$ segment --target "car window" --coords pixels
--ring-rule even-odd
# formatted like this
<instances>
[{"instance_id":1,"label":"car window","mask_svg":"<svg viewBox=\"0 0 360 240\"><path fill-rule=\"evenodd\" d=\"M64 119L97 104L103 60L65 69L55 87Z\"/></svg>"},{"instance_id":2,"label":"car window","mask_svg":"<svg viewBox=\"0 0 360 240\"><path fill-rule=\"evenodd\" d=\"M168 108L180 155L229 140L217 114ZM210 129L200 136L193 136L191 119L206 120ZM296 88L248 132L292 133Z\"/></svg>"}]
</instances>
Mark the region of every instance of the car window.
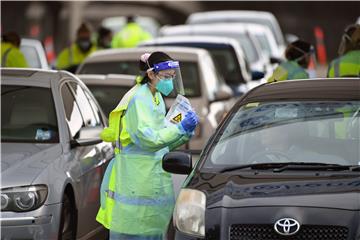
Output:
<instances>
[{"instance_id":1,"label":"car window","mask_svg":"<svg viewBox=\"0 0 360 240\"><path fill-rule=\"evenodd\" d=\"M95 115L87 97L86 96L84 91L81 86L74 82L70 82L69 84L71 87L73 91L75 98L77 102L86 127L91 127L100 126L101 124L99 119L95 117Z\"/></svg>"},{"instance_id":2,"label":"car window","mask_svg":"<svg viewBox=\"0 0 360 240\"><path fill-rule=\"evenodd\" d=\"M215 64L218 71L222 76L226 83L230 85L234 85L239 84L240 81L243 82L245 81L241 73L240 66L238 60L234 51L232 48L226 48L220 49L210 48L212 49L207 49L210 53L213 59Z\"/></svg>"},{"instance_id":3,"label":"car window","mask_svg":"<svg viewBox=\"0 0 360 240\"><path fill-rule=\"evenodd\" d=\"M26 86L1 85L1 141L6 142L12 141L19 142L56 143L54 142L59 142L57 118L52 93L50 88L46 88Z\"/></svg>"},{"instance_id":4,"label":"car window","mask_svg":"<svg viewBox=\"0 0 360 240\"><path fill-rule=\"evenodd\" d=\"M118 60L120 61L114 61L86 63L83 65L78 74L121 74L136 75L140 74L138 61L130 61L122 60L124 61Z\"/></svg>"},{"instance_id":5,"label":"car window","mask_svg":"<svg viewBox=\"0 0 360 240\"><path fill-rule=\"evenodd\" d=\"M359 159L360 133L360 101L346 101L328 102L311 101L307 102L284 102L250 103L242 107L236 112L232 116L221 135L217 137L216 143L205 164L209 167L220 165L237 165L270 162L316 162L349 165L360 165Z\"/></svg>"},{"instance_id":6,"label":"car window","mask_svg":"<svg viewBox=\"0 0 360 240\"><path fill-rule=\"evenodd\" d=\"M99 107L100 107L102 106L98 106L98 105L90 95L87 91L84 91L87 98L88 99L91 106L93 110L94 114L94 115L96 119L100 124L101 125L98 125L103 127L104 125L101 113Z\"/></svg>"},{"instance_id":7,"label":"car window","mask_svg":"<svg viewBox=\"0 0 360 240\"><path fill-rule=\"evenodd\" d=\"M39 57L39 56L35 47L29 46L23 46L25 45L21 46L21 51L24 55L29 66L29 67L36 68L41 68L41 63Z\"/></svg>"},{"instance_id":8,"label":"car window","mask_svg":"<svg viewBox=\"0 0 360 240\"><path fill-rule=\"evenodd\" d=\"M78 74L124 74L135 75L139 74L139 70L138 61L127 61L114 61L91 63L85 63ZM200 79L200 75L199 68L197 62L184 61L180 61L181 74L182 76L184 87L186 97L196 97L201 96Z\"/></svg>"},{"instance_id":9,"label":"car window","mask_svg":"<svg viewBox=\"0 0 360 240\"><path fill-rule=\"evenodd\" d=\"M251 63L255 62L259 60L259 56L256 50L256 47L248 35L244 34L239 34L241 35L238 35L237 39L239 42L242 48L244 53L247 60Z\"/></svg>"},{"instance_id":10,"label":"car window","mask_svg":"<svg viewBox=\"0 0 360 240\"><path fill-rule=\"evenodd\" d=\"M72 139L78 139L80 135L80 131L83 126L85 125L78 106L74 97L68 85L69 84L63 84L61 88L61 94L63 101L66 119Z\"/></svg>"},{"instance_id":11,"label":"car window","mask_svg":"<svg viewBox=\"0 0 360 240\"><path fill-rule=\"evenodd\" d=\"M97 85L88 85L88 87L99 103L106 116L108 117L110 113L118 104L121 99L130 88L131 87L121 86Z\"/></svg>"},{"instance_id":12,"label":"car window","mask_svg":"<svg viewBox=\"0 0 360 240\"><path fill-rule=\"evenodd\" d=\"M265 34L254 34L255 39L258 41L259 45L261 48L261 50L269 56L271 56L273 54L272 51L270 44Z\"/></svg>"}]
</instances>

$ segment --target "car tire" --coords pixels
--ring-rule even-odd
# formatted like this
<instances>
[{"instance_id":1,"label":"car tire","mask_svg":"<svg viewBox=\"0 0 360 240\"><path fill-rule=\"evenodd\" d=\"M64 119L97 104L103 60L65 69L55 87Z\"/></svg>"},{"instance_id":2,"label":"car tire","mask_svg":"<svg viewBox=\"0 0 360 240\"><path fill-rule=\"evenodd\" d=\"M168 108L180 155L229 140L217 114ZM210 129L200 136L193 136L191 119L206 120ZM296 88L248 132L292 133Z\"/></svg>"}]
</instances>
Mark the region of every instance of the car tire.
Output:
<instances>
[{"instance_id":1,"label":"car tire","mask_svg":"<svg viewBox=\"0 0 360 240\"><path fill-rule=\"evenodd\" d=\"M71 200L71 198L67 195L69 194L65 194L63 198L63 202L61 212L61 217L59 231L59 240L71 240L76 239L76 224L75 209L74 205Z\"/></svg>"}]
</instances>

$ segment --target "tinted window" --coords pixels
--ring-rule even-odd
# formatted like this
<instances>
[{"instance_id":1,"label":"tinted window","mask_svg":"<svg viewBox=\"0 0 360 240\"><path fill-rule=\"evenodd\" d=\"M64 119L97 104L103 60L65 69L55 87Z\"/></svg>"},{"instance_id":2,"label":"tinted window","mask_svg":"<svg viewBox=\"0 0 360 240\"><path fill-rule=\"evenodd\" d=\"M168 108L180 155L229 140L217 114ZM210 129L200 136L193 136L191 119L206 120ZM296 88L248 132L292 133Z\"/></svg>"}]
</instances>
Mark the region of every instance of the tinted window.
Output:
<instances>
[{"instance_id":1,"label":"tinted window","mask_svg":"<svg viewBox=\"0 0 360 240\"><path fill-rule=\"evenodd\" d=\"M51 91L51 89L47 88L24 86L16 86L2 85L1 90L1 138L3 142L11 141L26 142L58 142L58 127L55 107Z\"/></svg>"},{"instance_id":2,"label":"tinted window","mask_svg":"<svg viewBox=\"0 0 360 240\"><path fill-rule=\"evenodd\" d=\"M89 63L84 65L80 72L82 74L126 74L135 75L139 74L138 61L126 61L122 62L118 61L113 61L109 62ZM183 81L185 93L187 97L201 96L200 80L200 76L198 64L196 62L192 62L180 61L181 73ZM118 67L120 66L127 66L126 68Z\"/></svg>"},{"instance_id":3,"label":"tinted window","mask_svg":"<svg viewBox=\"0 0 360 240\"><path fill-rule=\"evenodd\" d=\"M88 87L99 103L103 111L107 117L108 117L111 111L117 106L121 99L130 88L130 87L113 86L103 85L88 85Z\"/></svg>"},{"instance_id":4,"label":"tinted window","mask_svg":"<svg viewBox=\"0 0 360 240\"><path fill-rule=\"evenodd\" d=\"M74 97L69 88L67 84L64 84L61 89L61 93L64 105L65 113L67 122L72 138L77 139L79 138L81 128L85 125L84 124L81 114Z\"/></svg>"},{"instance_id":5,"label":"tinted window","mask_svg":"<svg viewBox=\"0 0 360 240\"><path fill-rule=\"evenodd\" d=\"M94 98L90 96L88 92L85 91L86 97L87 97L92 108L94 113L94 115L97 121L99 122L101 126L104 126L103 123L100 110L97 103L95 103Z\"/></svg>"},{"instance_id":6,"label":"tinted window","mask_svg":"<svg viewBox=\"0 0 360 240\"><path fill-rule=\"evenodd\" d=\"M70 85L73 90L75 98L77 102L86 127L89 127L100 126L100 120L95 117L94 112L81 86L71 81Z\"/></svg>"},{"instance_id":7,"label":"tinted window","mask_svg":"<svg viewBox=\"0 0 360 240\"><path fill-rule=\"evenodd\" d=\"M80 69L79 74L123 74L136 75L140 74L138 61L127 61L126 60L122 61L104 62L88 63L84 64L82 68Z\"/></svg>"},{"instance_id":8,"label":"tinted window","mask_svg":"<svg viewBox=\"0 0 360 240\"><path fill-rule=\"evenodd\" d=\"M315 162L348 165L360 165L359 159L360 133L360 101L340 102L284 102L250 103L240 108L233 116L218 139L216 144L205 164L210 167L216 165L238 165L271 162Z\"/></svg>"}]
</instances>

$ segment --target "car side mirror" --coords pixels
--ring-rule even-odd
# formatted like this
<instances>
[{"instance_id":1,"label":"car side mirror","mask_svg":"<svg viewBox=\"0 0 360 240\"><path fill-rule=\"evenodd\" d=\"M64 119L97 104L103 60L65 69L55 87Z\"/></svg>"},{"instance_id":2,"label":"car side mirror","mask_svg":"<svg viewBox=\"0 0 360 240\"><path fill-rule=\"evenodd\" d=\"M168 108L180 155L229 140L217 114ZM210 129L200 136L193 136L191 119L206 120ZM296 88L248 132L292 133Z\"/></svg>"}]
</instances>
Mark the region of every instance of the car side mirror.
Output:
<instances>
[{"instance_id":1,"label":"car side mirror","mask_svg":"<svg viewBox=\"0 0 360 240\"><path fill-rule=\"evenodd\" d=\"M88 139L76 139L70 140L70 144L71 148L74 148L80 146L89 146L97 144L102 142L102 139L100 138L92 138Z\"/></svg>"},{"instance_id":2,"label":"car side mirror","mask_svg":"<svg viewBox=\"0 0 360 240\"><path fill-rule=\"evenodd\" d=\"M253 80L259 80L263 78L264 78L265 74L263 72L257 71L251 71L252 79Z\"/></svg>"},{"instance_id":3,"label":"car side mirror","mask_svg":"<svg viewBox=\"0 0 360 240\"><path fill-rule=\"evenodd\" d=\"M270 57L269 62L272 64L278 64L282 63L282 60L279 58L274 57Z\"/></svg>"},{"instance_id":4,"label":"car side mirror","mask_svg":"<svg viewBox=\"0 0 360 240\"><path fill-rule=\"evenodd\" d=\"M163 156L162 162L162 166L165 171L170 173L187 175L188 173L189 175L192 170L192 155L189 153L182 152L178 151L174 151L168 153Z\"/></svg>"}]
</instances>

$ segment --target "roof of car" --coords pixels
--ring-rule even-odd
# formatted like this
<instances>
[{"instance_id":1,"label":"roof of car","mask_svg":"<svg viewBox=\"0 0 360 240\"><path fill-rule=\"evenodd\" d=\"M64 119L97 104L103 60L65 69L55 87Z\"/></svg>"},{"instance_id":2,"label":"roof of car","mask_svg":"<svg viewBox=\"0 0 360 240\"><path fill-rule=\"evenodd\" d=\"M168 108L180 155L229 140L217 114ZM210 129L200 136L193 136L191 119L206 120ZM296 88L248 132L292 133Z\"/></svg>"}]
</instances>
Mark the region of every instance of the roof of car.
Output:
<instances>
[{"instance_id":1,"label":"roof of car","mask_svg":"<svg viewBox=\"0 0 360 240\"><path fill-rule=\"evenodd\" d=\"M290 80L261 85L248 92L244 98L237 103L241 104L255 102L290 100L360 100L360 78L334 78L330 79L320 78L318 79Z\"/></svg>"},{"instance_id":2,"label":"roof of car","mask_svg":"<svg viewBox=\"0 0 360 240\"><path fill-rule=\"evenodd\" d=\"M34 85L39 86L50 87L50 81L59 80L65 77L72 77L70 78L76 77L72 73L65 71L59 70L61 71L53 70L46 70L34 68L1 68L1 77L3 81L7 84L11 83L18 84L29 83L29 85Z\"/></svg>"},{"instance_id":3,"label":"roof of car","mask_svg":"<svg viewBox=\"0 0 360 240\"><path fill-rule=\"evenodd\" d=\"M124 56L129 59L140 59L141 54L148 52L150 53L156 51L161 51L165 52L171 56L173 54L178 54L181 56L202 56L203 54L207 54L207 51L202 49L197 48L183 47L166 47L163 46L159 47L143 47L123 49L110 49L97 51L92 54L87 58L86 58L85 62L95 62L100 61L113 60L120 56ZM137 56L131 55L129 54L134 54Z\"/></svg>"},{"instance_id":4,"label":"roof of car","mask_svg":"<svg viewBox=\"0 0 360 240\"><path fill-rule=\"evenodd\" d=\"M199 43L207 43L211 44L228 45L237 45L238 43L237 41L232 38L228 37L208 36L200 35L202 36L193 36L186 35L182 36L168 36L156 38L142 43L141 45L153 44L168 43L190 43L194 42Z\"/></svg>"},{"instance_id":5,"label":"roof of car","mask_svg":"<svg viewBox=\"0 0 360 240\"><path fill-rule=\"evenodd\" d=\"M223 10L219 11L215 11L199 12L191 14L186 21L188 23L196 22L197 21L210 18L238 18L247 17L256 18L272 19L275 17L272 13L264 11L258 11L238 10Z\"/></svg>"},{"instance_id":6,"label":"roof of car","mask_svg":"<svg viewBox=\"0 0 360 240\"><path fill-rule=\"evenodd\" d=\"M87 85L106 85L115 86L113 85L120 86L128 86L130 87L135 85L135 80L136 76L134 75L120 74L109 74L105 75L101 74L78 74L80 75L76 75Z\"/></svg>"}]
</instances>

